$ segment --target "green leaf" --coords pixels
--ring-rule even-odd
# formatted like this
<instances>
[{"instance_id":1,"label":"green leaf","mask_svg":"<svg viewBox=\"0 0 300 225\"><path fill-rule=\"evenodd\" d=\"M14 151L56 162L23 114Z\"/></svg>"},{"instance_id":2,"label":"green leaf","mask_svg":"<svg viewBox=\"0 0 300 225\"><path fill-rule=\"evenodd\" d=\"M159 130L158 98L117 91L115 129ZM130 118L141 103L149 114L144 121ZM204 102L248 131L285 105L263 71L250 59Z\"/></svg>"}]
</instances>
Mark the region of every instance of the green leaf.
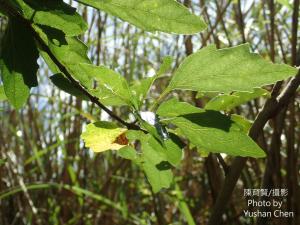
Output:
<instances>
[{"instance_id":1,"label":"green leaf","mask_svg":"<svg viewBox=\"0 0 300 225\"><path fill-rule=\"evenodd\" d=\"M164 138L165 138L158 128L157 126L154 126L142 119L139 122L141 127L154 137L162 144L164 144Z\"/></svg>"},{"instance_id":2,"label":"green leaf","mask_svg":"<svg viewBox=\"0 0 300 225\"><path fill-rule=\"evenodd\" d=\"M169 187L173 179L173 175L169 165L167 162L167 157L165 151L166 151L154 137L150 135L145 135L145 137L141 138L142 152L141 160L143 160L142 167L152 188L154 192L158 192L160 189Z\"/></svg>"},{"instance_id":3,"label":"green leaf","mask_svg":"<svg viewBox=\"0 0 300 225\"><path fill-rule=\"evenodd\" d=\"M51 76L50 78L53 84L62 90L69 94L77 97L83 100L87 100L88 101L89 99L83 92L76 88L74 86L62 73L58 73Z\"/></svg>"},{"instance_id":4,"label":"green leaf","mask_svg":"<svg viewBox=\"0 0 300 225\"><path fill-rule=\"evenodd\" d=\"M161 31L169 33L186 34L191 34L199 32L206 28L206 24L202 18L191 13L190 13L188 9L179 3L174 0L104 0L75 0L81 3L85 4L104 11L108 13L118 17L142 29L149 31Z\"/></svg>"},{"instance_id":5,"label":"green leaf","mask_svg":"<svg viewBox=\"0 0 300 225\"><path fill-rule=\"evenodd\" d=\"M165 153L167 161L171 164L176 167L179 166L180 163L183 158L183 150L184 145L178 136L177 136L173 133L169 133L169 140L168 138L165 142Z\"/></svg>"},{"instance_id":6,"label":"green leaf","mask_svg":"<svg viewBox=\"0 0 300 225\"><path fill-rule=\"evenodd\" d=\"M171 164L176 167L180 164L183 154L182 148L184 147L183 143L181 141L174 133L170 133L170 137L166 140L165 140L163 145L154 137L151 135L147 135L147 139L141 139L143 152L144 152L144 148L149 147L149 146L155 150L156 154L157 155L155 159L151 159L151 154L147 155L147 151L144 155L148 160L152 161L153 164L158 164L162 162L163 161L169 162ZM158 154L160 159L158 161L154 161L158 158Z\"/></svg>"},{"instance_id":7,"label":"green leaf","mask_svg":"<svg viewBox=\"0 0 300 225\"><path fill-rule=\"evenodd\" d=\"M234 121L241 129L244 133L248 133L250 129L253 124L253 122L248 120L242 116L240 115L234 114L233 113L230 117L232 121Z\"/></svg>"},{"instance_id":8,"label":"green leaf","mask_svg":"<svg viewBox=\"0 0 300 225\"><path fill-rule=\"evenodd\" d=\"M145 134L143 134L145 133L139 130L129 130L126 132L126 136L129 141L132 141L139 140L144 137Z\"/></svg>"},{"instance_id":9,"label":"green leaf","mask_svg":"<svg viewBox=\"0 0 300 225\"><path fill-rule=\"evenodd\" d=\"M170 104L168 101L160 106L157 112L159 115L167 117L170 115L172 116L163 121L176 125L184 135L193 144L199 148L202 148L211 152L218 153L225 153L230 155L247 157L248 156L257 158L266 156L264 152L244 131L240 125L228 117L216 111L199 109L196 113L196 107L191 106L187 107L187 103L179 102L172 99L172 108L169 109L169 112L175 108L183 108L174 118L174 113L167 113L167 109ZM187 108L185 113L183 106Z\"/></svg>"},{"instance_id":10,"label":"green leaf","mask_svg":"<svg viewBox=\"0 0 300 225\"><path fill-rule=\"evenodd\" d=\"M161 189L165 188L169 188L173 180L173 175L171 170L169 169L162 169L158 166L153 164L146 161L142 165L144 171L149 182L150 183L154 193L156 193L160 191Z\"/></svg>"},{"instance_id":11,"label":"green leaf","mask_svg":"<svg viewBox=\"0 0 300 225\"><path fill-rule=\"evenodd\" d=\"M130 86L130 88L134 97L135 98L139 108L141 107L144 100L145 100L148 93L155 80L159 78L167 72L170 68L173 61L173 59L171 56L167 56L163 58L163 60L162 65L161 65L159 70L155 76L151 77L145 78L139 81L135 81L135 83Z\"/></svg>"},{"instance_id":12,"label":"green leaf","mask_svg":"<svg viewBox=\"0 0 300 225\"><path fill-rule=\"evenodd\" d=\"M68 36L76 36L81 34L87 30L87 25L83 18L77 13L76 14L76 9L67 4L62 1L56 0L45 0L41 1L31 0L17 0L20 8L21 8L25 18L31 21L36 24L48 26L62 31Z\"/></svg>"},{"instance_id":13,"label":"green leaf","mask_svg":"<svg viewBox=\"0 0 300 225\"><path fill-rule=\"evenodd\" d=\"M190 114L182 116L176 118L171 120L172 123L182 130L185 136L195 145L201 148L202 147L206 149L211 152L220 153L224 153L235 156L252 157L257 158L261 157L265 157L265 154L254 141L243 132L238 127L234 122L225 116L217 112L213 111L209 111L196 114Z\"/></svg>"},{"instance_id":14,"label":"green leaf","mask_svg":"<svg viewBox=\"0 0 300 225\"><path fill-rule=\"evenodd\" d=\"M4 88L5 93L10 103L17 109L23 106L27 99L29 95L31 87L34 87L38 85L36 74L38 67L37 60L39 55L33 38L32 38L30 30L20 21L16 18L10 18L9 22L3 41L3 49L2 49L0 62L1 72Z\"/></svg>"},{"instance_id":15,"label":"green leaf","mask_svg":"<svg viewBox=\"0 0 300 225\"><path fill-rule=\"evenodd\" d=\"M86 146L87 147L91 148L94 152L101 152L109 150L118 150L126 145L122 144L120 144L117 139L123 134L126 132L126 128L120 128L116 125L114 123L108 122L100 121L98 122L92 123L87 125L86 130L86 131L82 133L81 137L84 141Z\"/></svg>"},{"instance_id":16,"label":"green leaf","mask_svg":"<svg viewBox=\"0 0 300 225\"><path fill-rule=\"evenodd\" d=\"M87 53L88 49L86 45L80 41L77 37L68 37L61 31L47 26L43 26L34 26L34 28L43 40L48 46L55 59L61 63L65 67L72 72L72 66L77 63L87 63L87 64L91 63L88 57L87 58ZM47 53L42 50L44 49L39 49L40 53L43 58L45 62L53 73L57 74L62 72L53 61L51 57ZM93 85L93 79L89 76L83 76L77 73L76 79L79 80L82 85L91 88Z\"/></svg>"},{"instance_id":17,"label":"green leaf","mask_svg":"<svg viewBox=\"0 0 300 225\"><path fill-rule=\"evenodd\" d=\"M159 77L164 74L171 68L173 61L173 60L172 56L165 56L163 59L163 61L158 72L157 71L156 77Z\"/></svg>"},{"instance_id":18,"label":"green leaf","mask_svg":"<svg viewBox=\"0 0 300 225\"><path fill-rule=\"evenodd\" d=\"M1 84L0 89L0 101L4 101L8 99L7 98L5 94L4 88Z\"/></svg>"},{"instance_id":19,"label":"green leaf","mask_svg":"<svg viewBox=\"0 0 300 225\"><path fill-rule=\"evenodd\" d=\"M133 148L130 146L126 146L122 148L118 151L118 155L123 158L126 159L133 161L137 160L138 158L137 151Z\"/></svg>"},{"instance_id":20,"label":"green leaf","mask_svg":"<svg viewBox=\"0 0 300 225\"><path fill-rule=\"evenodd\" d=\"M166 101L162 104L160 106L157 110L157 114L163 117L171 118L186 114L190 114L202 112L205 112L205 110L198 108L189 104L190 103L182 102L177 102L179 101L175 98L173 98L167 101Z\"/></svg>"},{"instance_id":21,"label":"green leaf","mask_svg":"<svg viewBox=\"0 0 300 225\"><path fill-rule=\"evenodd\" d=\"M136 101L138 104L138 108L141 108L142 104L143 106L143 101L144 101L149 91L151 86L153 83L155 78L153 77L148 77L134 82L130 87L131 93L132 91L132 97L133 95L136 100Z\"/></svg>"},{"instance_id":22,"label":"green leaf","mask_svg":"<svg viewBox=\"0 0 300 225\"><path fill-rule=\"evenodd\" d=\"M164 161L167 161L167 158L165 152L165 148L158 142L156 138L149 134L145 135L144 136L144 137L138 139L141 141L142 149L142 156L144 160L144 161L149 162L155 165L156 165Z\"/></svg>"},{"instance_id":23,"label":"green leaf","mask_svg":"<svg viewBox=\"0 0 300 225\"><path fill-rule=\"evenodd\" d=\"M90 61L88 57L87 58L87 53L88 49L86 45L76 37L66 37L61 35L63 35L60 31L52 29L48 27L43 27L43 31L47 31L46 33L48 37L48 45L53 54L57 57L57 59L61 62L66 66L70 64L81 63L90 63Z\"/></svg>"},{"instance_id":24,"label":"green leaf","mask_svg":"<svg viewBox=\"0 0 300 225\"><path fill-rule=\"evenodd\" d=\"M86 45L80 40L76 37L70 37L66 36L63 32L57 29L48 26L38 25L40 26L33 25L34 28L46 44L47 44L51 51L57 59L59 61L65 66L68 67L69 64L82 63L91 63L87 55L88 49ZM52 61L48 55L40 49L40 50L45 61L51 69L53 73L58 73L59 71L55 64Z\"/></svg>"},{"instance_id":25,"label":"green leaf","mask_svg":"<svg viewBox=\"0 0 300 225\"><path fill-rule=\"evenodd\" d=\"M258 88L257 89L253 89L255 90L251 92L235 92L232 94L221 94L217 96L212 99L205 105L205 109L208 110L212 110L221 111L219 110L229 111L234 108L242 104L259 97L264 96L268 96L270 95L268 91L264 89Z\"/></svg>"},{"instance_id":26,"label":"green leaf","mask_svg":"<svg viewBox=\"0 0 300 225\"><path fill-rule=\"evenodd\" d=\"M232 121L233 121L237 124L236 125L240 127L241 131L247 134L249 131L253 123L242 116L234 114L233 113L230 117ZM201 157L207 157L210 153L211 152L203 148L197 148L197 150Z\"/></svg>"},{"instance_id":27,"label":"green leaf","mask_svg":"<svg viewBox=\"0 0 300 225\"><path fill-rule=\"evenodd\" d=\"M285 79L294 75L297 73L297 69L283 64L274 64L265 60L257 54L249 52L249 44L244 44L236 47L228 48L219 50L213 45L206 47L186 58L175 73L169 85L168 90L179 89L198 91L220 92L245 91L251 91L255 88L275 83L276 81Z\"/></svg>"},{"instance_id":28,"label":"green leaf","mask_svg":"<svg viewBox=\"0 0 300 225\"><path fill-rule=\"evenodd\" d=\"M136 155L135 157L133 151L134 150L130 150L130 156L126 158L134 158L134 161L138 163L143 169L149 182L151 185L154 192L158 192L160 189L169 187L172 181L173 177L171 170L171 164L174 166L178 166L183 157L183 153L182 151L183 145L179 138L174 134L170 132L170 139L165 140L163 145L154 137L150 134L146 134L140 131L134 131L130 130L126 132L127 138L132 141L135 140L139 140L141 143L141 148L142 150L139 154L139 160L136 160Z\"/></svg>"},{"instance_id":29,"label":"green leaf","mask_svg":"<svg viewBox=\"0 0 300 225\"><path fill-rule=\"evenodd\" d=\"M98 97L101 102L106 105L131 105L132 98L130 89L127 82L124 77L114 71L109 69L104 66L96 66L89 64L78 63L78 64L70 65L70 69L75 78L79 80L83 84L87 85L89 89L90 93ZM93 79L97 81L97 88L95 89L92 88L92 81Z\"/></svg>"}]
</instances>

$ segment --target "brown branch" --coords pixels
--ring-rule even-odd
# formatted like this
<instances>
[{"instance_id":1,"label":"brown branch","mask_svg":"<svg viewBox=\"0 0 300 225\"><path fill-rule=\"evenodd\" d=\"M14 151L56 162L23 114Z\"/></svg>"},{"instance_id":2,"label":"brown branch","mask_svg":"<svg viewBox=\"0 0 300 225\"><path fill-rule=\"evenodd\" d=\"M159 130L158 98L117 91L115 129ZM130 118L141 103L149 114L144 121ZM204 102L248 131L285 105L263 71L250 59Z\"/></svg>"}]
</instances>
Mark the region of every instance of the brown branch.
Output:
<instances>
[{"instance_id":1,"label":"brown branch","mask_svg":"<svg viewBox=\"0 0 300 225\"><path fill-rule=\"evenodd\" d=\"M212 34L213 36L213 34L219 23L222 19L223 16L227 10L231 3L231 0L229 0L221 11L219 12L217 17L216 20L215 24L211 26L209 31L207 35L203 38L202 43L206 43L210 37ZM209 18L207 18L208 20L209 22ZM205 7L204 10L206 10Z\"/></svg>"},{"instance_id":2,"label":"brown branch","mask_svg":"<svg viewBox=\"0 0 300 225\"><path fill-rule=\"evenodd\" d=\"M296 65L297 57L297 49L298 31L298 23L299 11L299 7L300 1L298 0L294 0L293 8L292 25L292 37L291 41L292 51L292 65Z\"/></svg>"},{"instance_id":3,"label":"brown branch","mask_svg":"<svg viewBox=\"0 0 300 225\"><path fill-rule=\"evenodd\" d=\"M279 111L289 104L290 100L296 92L300 84L300 71L298 74L291 80L283 91L277 98L274 96L267 101L262 110L258 115L254 122L254 123L250 130L249 135L255 142L268 120L275 116ZM224 183L212 212L208 225L212 225L221 224L222 215L231 197L232 193L246 163L248 158L236 157L233 162L225 179Z\"/></svg>"},{"instance_id":4,"label":"brown branch","mask_svg":"<svg viewBox=\"0 0 300 225\"><path fill-rule=\"evenodd\" d=\"M249 135L255 142L257 140L260 133L269 119L273 118L278 112L287 107L290 101L295 94L300 84L300 71L293 79L292 78L286 87L280 95L276 97L279 92L282 82L277 82L273 89L272 96L266 103L261 111L258 115L253 125L250 130ZM247 161L247 158L237 157L233 162L217 200L212 213L209 221L209 225L220 224L224 210L230 199L231 195L238 180ZM294 55L293 64L295 64L297 40L297 30L299 7L299 0L294 0L293 26L293 36L292 40L293 45L292 50L292 55Z\"/></svg>"}]
</instances>

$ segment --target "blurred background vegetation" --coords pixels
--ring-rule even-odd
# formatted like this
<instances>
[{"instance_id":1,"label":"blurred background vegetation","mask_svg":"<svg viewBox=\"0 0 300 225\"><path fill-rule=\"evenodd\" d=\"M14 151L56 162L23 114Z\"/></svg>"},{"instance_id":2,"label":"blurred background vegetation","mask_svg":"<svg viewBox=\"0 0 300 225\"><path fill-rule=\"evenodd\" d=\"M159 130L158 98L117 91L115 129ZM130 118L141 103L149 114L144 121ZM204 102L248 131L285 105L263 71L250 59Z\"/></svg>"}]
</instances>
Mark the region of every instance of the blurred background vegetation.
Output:
<instances>
[{"instance_id":1,"label":"blurred background vegetation","mask_svg":"<svg viewBox=\"0 0 300 225\"><path fill-rule=\"evenodd\" d=\"M176 181L171 189L153 194L144 174L133 164L117 156L116 152L111 151L100 154L95 154L85 147L79 137L86 124L94 118L109 119L107 115L101 112L94 104L74 98L55 87L48 78L52 75L42 60L38 60L41 67L38 75L40 86L32 91L32 95L23 109L16 111L5 100L0 102L0 225L37 224L84 224L88 225L135 224L200 224L206 224L232 158L225 155L206 155L192 146L185 149L184 159L180 167L175 171ZM173 70L188 55L213 42L219 48L237 45L248 41L253 51L272 61L294 65L300 65L298 25L294 20L298 18L299 1L279 0L246 0L186 0L181 1L196 14L202 14L209 26L205 32L191 36L170 35L161 33L148 33L101 12L72 3L89 23L89 30L81 38L89 47L89 56L95 64L104 64L121 73L129 82L136 82L141 78L153 75L157 71L164 56L171 55L174 59ZM256 224L255 219L245 217L243 211L247 206L243 194L244 188L261 188L263 180L267 181L267 188L287 188L289 192L284 201L284 210L296 212L294 218L271 219L262 224L300 224L299 158L300 140L300 100L298 92L291 104L270 121L260 136L259 145L269 153L268 159L249 160L224 215L224 224ZM236 108L231 111L253 121L266 99L260 98ZM197 99L196 93L177 92L178 97L201 107L208 101L208 97ZM165 88L168 78L157 81L151 91L150 96L154 98ZM113 108L115 113L129 119L128 108ZM0 18L0 38L2 37L7 23L6 19Z\"/></svg>"}]
</instances>

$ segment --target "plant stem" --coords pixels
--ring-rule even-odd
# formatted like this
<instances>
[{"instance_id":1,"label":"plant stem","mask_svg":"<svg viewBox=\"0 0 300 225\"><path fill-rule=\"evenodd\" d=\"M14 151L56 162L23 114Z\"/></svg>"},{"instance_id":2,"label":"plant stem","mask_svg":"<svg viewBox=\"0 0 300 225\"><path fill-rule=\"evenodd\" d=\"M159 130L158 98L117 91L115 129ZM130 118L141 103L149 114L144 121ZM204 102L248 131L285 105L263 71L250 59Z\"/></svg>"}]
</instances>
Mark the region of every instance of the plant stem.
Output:
<instances>
[{"instance_id":1,"label":"plant stem","mask_svg":"<svg viewBox=\"0 0 300 225\"><path fill-rule=\"evenodd\" d=\"M171 90L168 88L166 88L162 93L155 101L150 107L149 111L153 111L156 110L161 101L169 94Z\"/></svg>"},{"instance_id":2,"label":"plant stem","mask_svg":"<svg viewBox=\"0 0 300 225\"><path fill-rule=\"evenodd\" d=\"M180 203L178 205L181 212L184 216L188 224L189 225L196 225L195 220L194 220L188 205L185 200L184 195L181 190L177 182L175 182L175 194L177 198L176 200Z\"/></svg>"}]
</instances>

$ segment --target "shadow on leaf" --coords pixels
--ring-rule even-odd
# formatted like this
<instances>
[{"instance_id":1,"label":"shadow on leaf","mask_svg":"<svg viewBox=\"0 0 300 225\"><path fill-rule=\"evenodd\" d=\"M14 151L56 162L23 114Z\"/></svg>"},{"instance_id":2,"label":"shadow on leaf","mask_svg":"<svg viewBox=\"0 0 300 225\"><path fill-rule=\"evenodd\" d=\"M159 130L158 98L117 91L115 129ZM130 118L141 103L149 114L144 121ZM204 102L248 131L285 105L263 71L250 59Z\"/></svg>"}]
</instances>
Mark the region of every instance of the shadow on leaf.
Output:
<instances>
[{"instance_id":1,"label":"shadow on leaf","mask_svg":"<svg viewBox=\"0 0 300 225\"><path fill-rule=\"evenodd\" d=\"M206 127L219 129L229 132L230 129L233 123L228 117L217 111L209 110L207 110L207 111L199 113L196 113L179 116L186 119L193 123L202 127Z\"/></svg>"},{"instance_id":2,"label":"shadow on leaf","mask_svg":"<svg viewBox=\"0 0 300 225\"><path fill-rule=\"evenodd\" d=\"M167 161L164 161L160 162L160 163L156 165L156 168L161 171L166 170L168 170L172 168L172 165Z\"/></svg>"}]
</instances>

